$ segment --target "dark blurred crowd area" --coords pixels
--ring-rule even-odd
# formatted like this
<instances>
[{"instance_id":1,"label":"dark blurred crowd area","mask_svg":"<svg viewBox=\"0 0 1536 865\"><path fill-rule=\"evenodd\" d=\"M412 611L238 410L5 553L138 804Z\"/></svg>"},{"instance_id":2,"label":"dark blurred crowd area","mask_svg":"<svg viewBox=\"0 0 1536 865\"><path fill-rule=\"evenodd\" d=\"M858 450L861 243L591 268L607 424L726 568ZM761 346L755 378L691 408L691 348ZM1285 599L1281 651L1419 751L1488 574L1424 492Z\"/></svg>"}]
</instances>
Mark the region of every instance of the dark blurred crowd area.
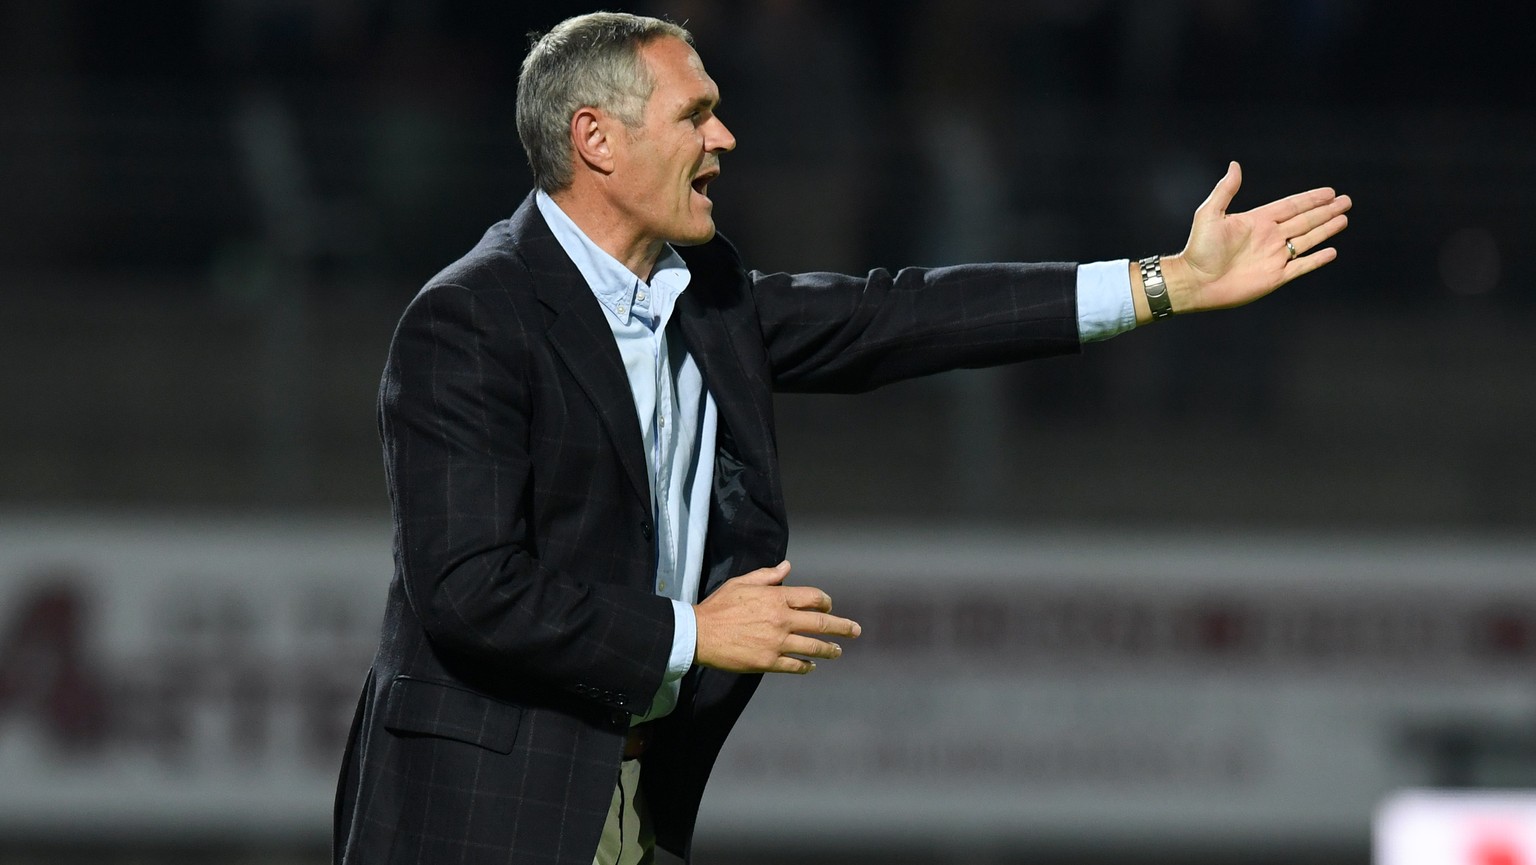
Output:
<instances>
[{"instance_id":1,"label":"dark blurred crowd area","mask_svg":"<svg viewBox=\"0 0 1536 865\"><path fill-rule=\"evenodd\" d=\"M1240 208L1321 183L1338 186L1358 202L1336 265L1251 310L1188 320L1091 349L1085 358L911 385L855 401L787 400L781 410L792 492L810 513L887 518L933 506L1065 520L1135 516L1184 501L1203 519L1316 526L1530 527L1536 510L1519 491L1536 476L1524 458L1536 409L1530 382L1536 173L1529 5L1376 0L910 0L855 2L677 0L625 7L687 23L724 97L720 113L741 141L714 190L718 225L759 269L861 269L997 258L1095 260L1176 251L1195 208L1232 158L1246 167ZM10 1L0 5L0 359L7 366L0 494L9 505L382 507L371 415L374 384L393 320L420 284L516 207L529 185L512 118L517 74L528 36L590 5L452 0ZM1039 484L1077 490L1049 498L1017 494Z\"/></svg>"},{"instance_id":2,"label":"dark blurred crowd area","mask_svg":"<svg viewBox=\"0 0 1536 865\"><path fill-rule=\"evenodd\" d=\"M1526 6L1358 0L903 0L856 2L680 0L627 7L687 23L726 100L722 113L743 142L720 193L722 226L745 244L789 258L763 266L906 264L912 249L939 244L931 224L911 208L933 204L935 178L971 172L1006 211L1067 207L1066 221L1089 221L1056 257L1115 252L1136 233L1174 243L1178 222L1132 230L1136 191L1104 183L1129 178L1161 158L1187 160L1200 188L1242 150L1299 148L1312 157L1305 174L1330 182L1364 154L1330 152L1322 136L1363 135L1388 112L1424 113L1420 124L1378 130L1376 159L1392 161L1391 139L1404 148L1444 145L1451 160L1468 111L1529 118L1532 103ZM465 0L166 0L142 5L89 0L5 3L0 81L4 97L6 202L0 250L7 268L200 274L267 228L271 181L289 184L288 194L324 205L303 242L324 269L421 280L471 242L482 226L516 206L528 182L511 117L517 71L529 35L593 6L572 2L490 3ZM809 251L749 214L772 209L775 224L806 218L837 224ZM297 163L273 167L287 179L259 176L249 151L265 133ZM931 149L962 157L985 151L986 166L934 166ZM1281 190L1273 165L1253 155L1249 171L1255 182ZM747 176L750 171L795 176L793 194L768 195L780 182ZM1425 190L1412 209L1433 219L1440 208ZM1069 154L1043 153L1052 138L1076 137ZM1481 140L1488 169L1495 168L1502 142ZM1271 136L1241 149L1232 144L1262 131ZM1051 127L1031 136L1033 111ZM1090 124L1075 137L1062 123Z\"/></svg>"}]
</instances>

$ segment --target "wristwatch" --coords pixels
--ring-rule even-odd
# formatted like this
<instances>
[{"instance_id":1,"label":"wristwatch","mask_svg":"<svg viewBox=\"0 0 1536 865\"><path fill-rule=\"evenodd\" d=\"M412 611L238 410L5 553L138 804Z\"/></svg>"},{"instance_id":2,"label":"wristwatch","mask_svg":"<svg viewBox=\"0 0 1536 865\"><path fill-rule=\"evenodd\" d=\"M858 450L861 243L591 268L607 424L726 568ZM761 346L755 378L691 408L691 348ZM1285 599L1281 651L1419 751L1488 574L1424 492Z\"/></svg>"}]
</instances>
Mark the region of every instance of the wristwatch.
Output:
<instances>
[{"instance_id":1,"label":"wristwatch","mask_svg":"<svg viewBox=\"0 0 1536 865\"><path fill-rule=\"evenodd\" d=\"M1167 286L1162 273L1159 254L1139 260L1140 273L1143 280L1144 292L1154 320L1171 317L1173 312L1167 292Z\"/></svg>"}]
</instances>

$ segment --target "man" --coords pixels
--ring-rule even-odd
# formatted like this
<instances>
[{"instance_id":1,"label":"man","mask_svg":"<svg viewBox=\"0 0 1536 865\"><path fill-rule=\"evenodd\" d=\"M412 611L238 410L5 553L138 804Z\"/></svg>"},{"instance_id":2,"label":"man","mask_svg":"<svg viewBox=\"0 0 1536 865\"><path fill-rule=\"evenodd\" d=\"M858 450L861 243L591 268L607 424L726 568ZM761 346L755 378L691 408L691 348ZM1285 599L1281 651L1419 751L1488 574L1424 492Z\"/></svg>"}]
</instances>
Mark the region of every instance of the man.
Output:
<instances>
[{"instance_id":1,"label":"man","mask_svg":"<svg viewBox=\"0 0 1536 865\"><path fill-rule=\"evenodd\" d=\"M846 276L748 273L714 227L709 187L736 141L714 112L720 97L682 28L652 19L602 12L565 21L533 45L520 77L517 124L539 189L465 257L434 277L405 311L389 354L380 395L381 432L395 517L396 561L381 642L350 738L336 805L336 861L350 863L649 862L655 844L687 857L703 786L726 736L764 672L807 673L860 631L818 588L785 586L787 530L773 435L771 391L857 391L911 376L1061 353L1158 316L1243 304L1335 258L1318 244L1344 228L1348 199L1317 189L1241 214L1224 213L1240 181L1235 163L1198 211L1181 255L1083 266L998 264Z\"/></svg>"}]
</instances>

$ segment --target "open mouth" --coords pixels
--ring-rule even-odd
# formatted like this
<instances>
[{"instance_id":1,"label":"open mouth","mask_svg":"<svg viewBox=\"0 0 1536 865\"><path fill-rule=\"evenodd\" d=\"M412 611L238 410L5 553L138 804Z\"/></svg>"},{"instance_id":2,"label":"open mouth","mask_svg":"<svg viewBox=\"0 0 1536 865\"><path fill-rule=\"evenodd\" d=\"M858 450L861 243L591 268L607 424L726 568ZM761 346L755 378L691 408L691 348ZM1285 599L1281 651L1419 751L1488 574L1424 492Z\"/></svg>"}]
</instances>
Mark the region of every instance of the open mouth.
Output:
<instances>
[{"instance_id":1,"label":"open mouth","mask_svg":"<svg viewBox=\"0 0 1536 865\"><path fill-rule=\"evenodd\" d=\"M706 171L693 179L691 184L694 191L700 195L707 198L707 190L709 185L720 173L718 168L714 168Z\"/></svg>"}]
</instances>

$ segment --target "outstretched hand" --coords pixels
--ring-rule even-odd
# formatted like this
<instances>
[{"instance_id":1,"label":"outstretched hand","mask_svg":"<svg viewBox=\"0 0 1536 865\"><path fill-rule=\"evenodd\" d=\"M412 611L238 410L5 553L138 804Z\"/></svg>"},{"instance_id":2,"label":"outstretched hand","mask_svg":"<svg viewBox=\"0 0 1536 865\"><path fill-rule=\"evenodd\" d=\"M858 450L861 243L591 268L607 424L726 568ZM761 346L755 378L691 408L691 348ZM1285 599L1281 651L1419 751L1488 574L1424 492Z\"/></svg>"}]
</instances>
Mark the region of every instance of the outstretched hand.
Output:
<instances>
[{"instance_id":1,"label":"outstretched hand","mask_svg":"<svg viewBox=\"0 0 1536 865\"><path fill-rule=\"evenodd\" d=\"M813 658L834 659L843 654L840 645L808 635L858 637L861 626L850 620L830 615L832 599L818 588L781 585L791 569L787 560L772 568L763 568L731 579L694 607L697 621L696 663L737 673L783 672L805 674L816 668Z\"/></svg>"},{"instance_id":2,"label":"outstretched hand","mask_svg":"<svg viewBox=\"0 0 1536 865\"><path fill-rule=\"evenodd\" d=\"M1351 199L1326 187L1292 195L1238 214L1227 211L1241 184L1241 167L1232 161L1227 172L1196 211L1187 245L1180 254L1163 258L1163 270L1173 311L1183 313L1240 306L1264 296L1282 285L1332 261L1338 256L1334 247L1316 248L1347 227Z\"/></svg>"}]
</instances>

